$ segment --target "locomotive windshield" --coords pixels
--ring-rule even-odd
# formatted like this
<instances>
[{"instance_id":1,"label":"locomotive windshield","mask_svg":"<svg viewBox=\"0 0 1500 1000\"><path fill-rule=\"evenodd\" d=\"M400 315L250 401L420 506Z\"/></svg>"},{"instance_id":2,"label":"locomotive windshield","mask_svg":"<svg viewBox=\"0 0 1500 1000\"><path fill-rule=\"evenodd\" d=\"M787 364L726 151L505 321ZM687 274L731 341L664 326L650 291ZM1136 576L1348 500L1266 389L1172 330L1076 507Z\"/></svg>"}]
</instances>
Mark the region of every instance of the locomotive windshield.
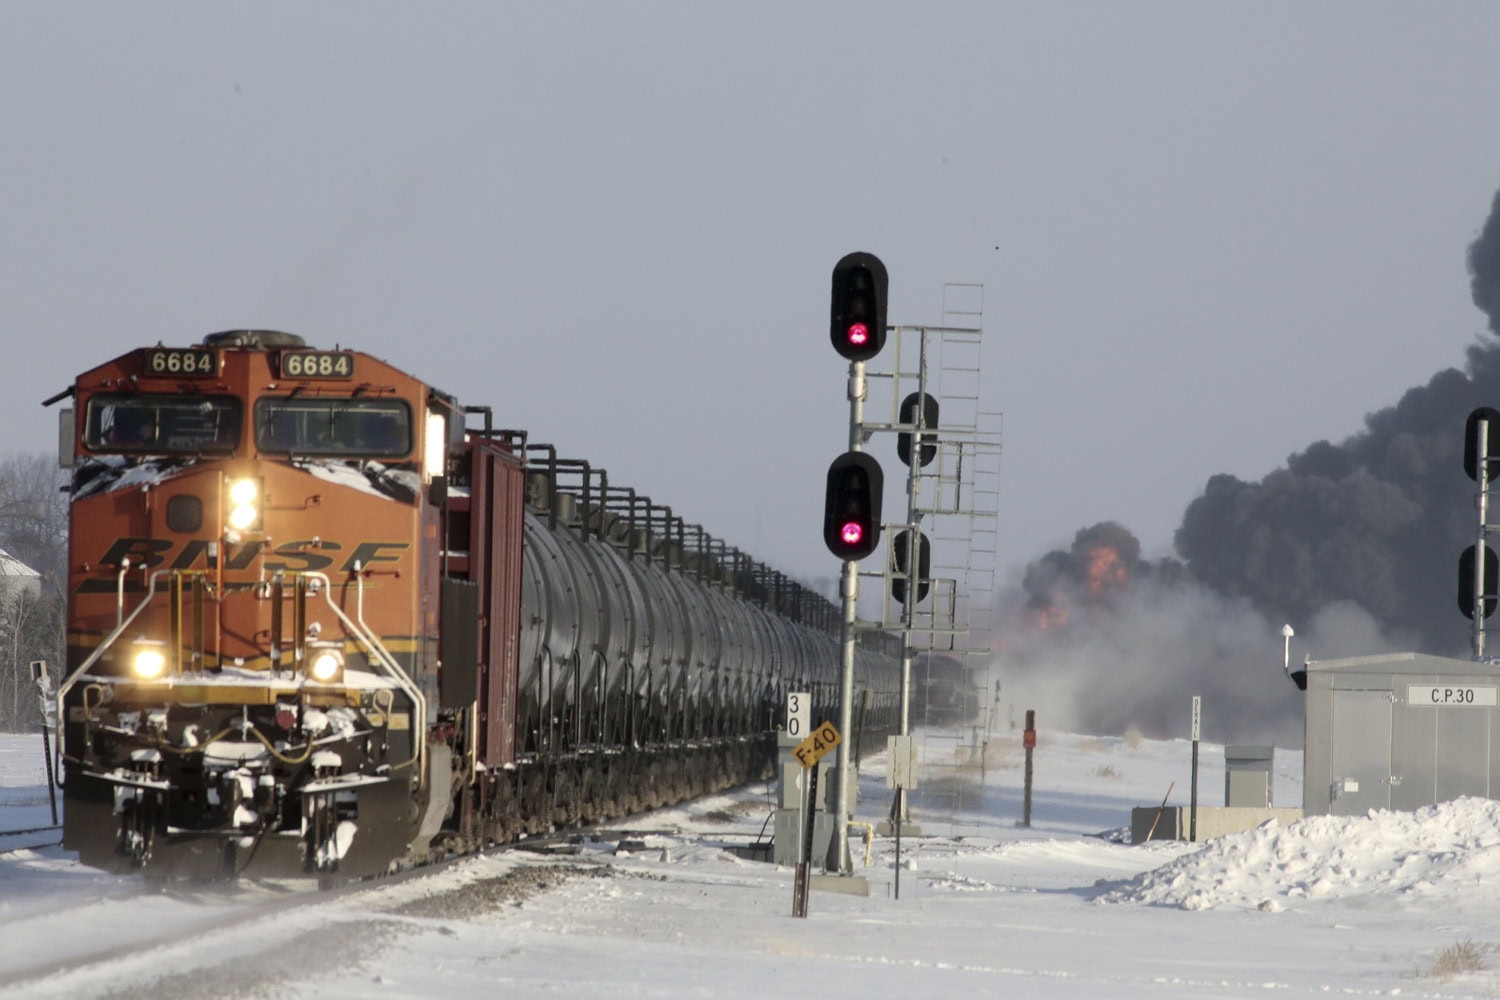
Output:
<instances>
[{"instance_id":1,"label":"locomotive windshield","mask_svg":"<svg viewBox=\"0 0 1500 1000\"><path fill-rule=\"evenodd\" d=\"M412 449L411 415L407 403L397 400L283 397L263 397L257 401L255 409L256 446L262 452L309 456L364 457L389 458L406 456Z\"/></svg>"},{"instance_id":2,"label":"locomotive windshield","mask_svg":"<svg viewBox=\"0 0 1500 1000\"><path fill-rule=\"evenodd\" d=\"M83 443L93 451L162 454L191 454L232 451L238 443L243 410L239 400L229 396L192 396L157 394L98 394L88 400Z\"/></svg>"}]
</instances>

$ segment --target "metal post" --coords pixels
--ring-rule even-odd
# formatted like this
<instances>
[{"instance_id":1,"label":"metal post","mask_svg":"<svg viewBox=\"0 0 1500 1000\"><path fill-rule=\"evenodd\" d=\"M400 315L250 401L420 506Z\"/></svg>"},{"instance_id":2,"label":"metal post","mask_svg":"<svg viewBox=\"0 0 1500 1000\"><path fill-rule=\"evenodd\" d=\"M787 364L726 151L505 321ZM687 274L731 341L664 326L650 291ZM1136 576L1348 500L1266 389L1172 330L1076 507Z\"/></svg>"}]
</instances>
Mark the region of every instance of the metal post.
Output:
<instances>
[{"instance_id":1,"label":"metal post","mask_svg":"<svg viewBox=\"0 0 1500 1000\"><path fill-rule=\"evenodd\" d=\"M852 727L852 712L856 609L858 592L857 562L844 561L841 588L843 603L841 671L838 700L840 733L849 733ZM851 742L846 739L837 746L833 799L837 812L832 816L833 830L825 865L827 871L842 874L852 874L852 866L848 849L847 819L850 813L848 771L850 764Z\"/></svg>"},{"instance_id":2,"label":"metal post","mask_svg":"<svg viewBox=\"0 0 1500 1000\"><path fill-rule=\"evenodd\" d=\"M794 879L793 917L804 919L807 915L808 897L810 885L810 860L815 826L817 777L818 767L816 763L811 767L803 769L805 792L802 837Z\"/></svg>"},{"instance_id":3,"label":"metal post","mask_svg":"<svg viewBox=\"0 0 1500 1000\"><path fill-rule=\"evenodd\" d=\"M52 825L58 824L58 813L56 797L56 782L50 738L51 702L51 680L44 660L31 661L31 667L38 692L41 721L40 725L43 742Z\"/></svg>"},{"instance_id":4,"label":"metal post","mask_svg":"<svg viewBox=\"0 0 1500 1000\"><path fill-rule=\"evenodd\" d=\"M847 736L852 730L852 713L858 584L857 562L847 559L842 566L841 596L842 600L841 660L838 731L846 737L837 748L834 801L836 809L826 866L827 870L846 875L852 874L852 865L849 853L847 824L852 804L849 778L851 743ZM849 451L862 451L863 402L867 394L864 361L850 361L848 395L850 406Z\"/></svg>"},{"instance_id":5,"label":"metal post","mask_svg":"<svg viewBox=\"0 0 1500 1000\"><path fill-rule=\"evenodd\" d=\"M893 805L892 816L895 838L894 889L894 898L900 900L900 874L902 859L902 814L904 806L904 787L898 785L896 789L896 797Z\"/></svg>"},{"instance_id":6,"label":"metal post","mask_svg":"<svg viewBox=\"0 0 1500 1000\"><path fill-rule=\"evenodd\" d=\"M900 736L910 736L910 697L911 675L914 656L911 644L911 631L914 620L920 576L918 562L920 547L920 517L916 507L923 439L921 433L913 433L908 466L906 531L907 535L905 598L903 603L901 636L902 668L900 699ZM916 410L916 426L919 431L925 429L925 405L927 359L926 350L926 329L919 334L918 403ZM897 804L899 808L898 823L908 820L908 801L898 788Z\"/></svg>"},{"instance_id":7,"label":"metal post","mask_svg":"<svg viewBox=\"0 0 1500 1000\"><path fill-rule=\"evenodd\" d=\"M1189 842L1197 843L1196 835L1198 804L1198 791L1201 703L1201 696L1192 696L1192 707L1191 739L1192 743L1191 774L1190 819Z\"/></svg>"},{"instance_id":8,"label":"metal post","mask_svg":"<svg viewBox=\"0 0 1500 1000\"><path fill-rule=\"evenodd\" d=\"M1485 629L1484 625L1486 602L1485 585L1487 519L1489 477L1488 472L1488 420L1482 416L1477 420L1476 435L1476 478L1478 486L1478 538L1475 550L1474 569L1473 654L1476 660L1483 660L1485 653Z\"/></svg>"},{"instance_id":9,"label":"metal post","mask_svg":"<svg viewBox=\"0 0 1500 1000\"><path fill-rule=\"evenodd\" d=\"M1025 714L1025 728L1023 732L1024 763L1023 817L1020 825L1028 829L1031 825L1033 772L1033 758L1035 743L1035 710L1027 710Z\"/></svg>"},{"instance_id":10,"label":"metal post","mask_svg":"<svg viewBox=\"0 0 1500 1000\"><path fill-rule=\"evenodd\" d=\"M910 692L912 665L914 656L910 643L909 622L908 617L910 611L904 611L902 623L906 626L901 633L902 668L899 713L900 718L899 735L906 736L910 734Z\"/></svg>"}]
</instances>

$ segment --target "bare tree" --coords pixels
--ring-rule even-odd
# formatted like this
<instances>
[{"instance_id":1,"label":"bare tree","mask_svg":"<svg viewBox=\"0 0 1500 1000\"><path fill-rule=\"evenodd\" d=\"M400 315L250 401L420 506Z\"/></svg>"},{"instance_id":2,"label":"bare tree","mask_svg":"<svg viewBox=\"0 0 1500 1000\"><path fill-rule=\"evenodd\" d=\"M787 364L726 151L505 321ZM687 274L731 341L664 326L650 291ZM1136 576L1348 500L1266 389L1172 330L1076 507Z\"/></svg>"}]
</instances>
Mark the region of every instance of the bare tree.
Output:
<instances>
[{"instance_id":1,"label":"bare tree","mask_svg":"<svg viewBox=\"0 0 1500 1000\"><path fill-rule=\"evenodd\" d=\"M40 721L36 691L30 668L31 660L46 660L55 682L66 664L66 557L68 502L60 487L64 478L51 455L11 455L0 460L0 547L41 574L40 586L14 585L0 588L0 731L33 731Z\"/></svg>"},{"instance_id":2,"label":"bare tree","mask_svg":"<svg viewBox=\"0 0 1500 1000\"><path fill-rule=\"evenodd\" d=\"M40 721L38 698L30 668L32 660L46 660L54 682L58 679L65 660L65 599L59 594L34 591L28 587L4 592L0 605L0 731L18 732L35 730Z\"/></svg>"},{"instance_id":3,"label":"bare tree","mask_svg":"<svg viewBox=\"0 0 1500 1000\"><path fill-rule=\"evenodd\" d=\"M41 574L45 588L55 592L64 591L66 581L67 495L61 491L66 477L57 467L55 456L43 454L10 455L0 459L0 547Z\"/></svg>"}]
</instances>

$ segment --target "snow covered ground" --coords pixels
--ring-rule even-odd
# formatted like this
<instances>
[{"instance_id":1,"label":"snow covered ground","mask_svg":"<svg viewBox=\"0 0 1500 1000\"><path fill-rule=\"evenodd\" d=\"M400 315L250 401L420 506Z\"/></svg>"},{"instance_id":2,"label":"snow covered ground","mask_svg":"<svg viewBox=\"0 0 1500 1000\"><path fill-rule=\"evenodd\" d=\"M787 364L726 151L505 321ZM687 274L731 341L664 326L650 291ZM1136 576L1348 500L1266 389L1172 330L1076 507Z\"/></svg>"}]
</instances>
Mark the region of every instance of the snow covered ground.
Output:
<instances>
[{"instance_id":1,"label":"snow covered ground","mask_svg":"<svg viewBox=\"0 0 1500 1000\"><path fill-rule=\"evenodd\" d=\"M770 789L751 789L641 818L642 846L626 854L603 842L556 860L514 851L420 880L119 959L105 972L62 975L13 987L14 996L389 998L602 997L858 997L1213 998L1274 995L1495 997L1500 991L1500 834L1500 804L1470 799L1418 812L1273 825L1201 845L1120 843L1132 806L1188 802L1190 744L1042 733L1036 754L1033 826L1019 829L1022 751L1009 732L992 745L983 782L956 784L934 771L927 801L915 805L925 836L904 840L899 899L894 898L894 843L878 837L869 867L856 840L856 871L870 880L869 898L815 891L807 920L791 918L792 870L738 859L723 847L754 839L770 812ZM70 951L79 935L103 944L118 927L200 925L226 905L219 899L118 898L135 880L92 873L55 848L0 856L0 975ZM40 737L0 735L0 830L47 822ZM1275 805L1300 804L1301 753L1277 750ZM890 808L877 757L862 775L860 819L877 822ZM1204 743L1199 788L1205 806L1223 801L1222 747ZM494 887L534 879L534 893L517 904ZM83 919L52 916L73 902L88 902Z\"/></svg>"}]
</instances>

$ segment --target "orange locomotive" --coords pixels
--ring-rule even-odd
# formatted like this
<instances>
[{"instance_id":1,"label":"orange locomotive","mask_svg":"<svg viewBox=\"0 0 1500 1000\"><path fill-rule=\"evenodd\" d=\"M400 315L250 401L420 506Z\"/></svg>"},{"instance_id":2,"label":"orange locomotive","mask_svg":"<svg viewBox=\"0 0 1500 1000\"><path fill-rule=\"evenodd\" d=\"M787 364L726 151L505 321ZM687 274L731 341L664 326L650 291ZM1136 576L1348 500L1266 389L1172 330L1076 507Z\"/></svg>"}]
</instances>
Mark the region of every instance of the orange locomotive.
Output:
<instances>
[{"instance_id":1,"label":"orange locomotive","mask_svg":"<svg viewBox=\"0 0 1500 1000\"><path fill-rule=\"evenodd\" d=\"M834 689L834 607L595 470L489 425L488 410L470 408L366 353L310 349L298 336L270 331L228 331L191 348L140 348L77 377L65 426L65 463L73 468L69 552L69 666L59 692L66 842L88 865L161 877L360 877L558 824L601 819L763 775L772 761L772 716L787 689L811 690L827 712ZM895 724L895 663L888 650L865 649L861 665L875 696L867 725L878 732Z\"/></svg>"},{"instance_id":2,"label":"orange locomotive","mask_svg":"<svg viewBox=\"0 0 1500 1000\"><path fill-rule=\"evenodd\" d=\"M438 608L424 599L439 571L438 511L425 497L441 471L453 405L411 377L365 354L307 350L299 338L265 331L210 336L201 347L139 349L80 376L72 390L77 413L70 533L69 673L60 691L66 798L65 842L91 864L108 868L148 865L163 875L244 871L368 873L385 870L394 848L412 841L424 769L426 710L436 686Z\"/></svg>"}]
</instances>

